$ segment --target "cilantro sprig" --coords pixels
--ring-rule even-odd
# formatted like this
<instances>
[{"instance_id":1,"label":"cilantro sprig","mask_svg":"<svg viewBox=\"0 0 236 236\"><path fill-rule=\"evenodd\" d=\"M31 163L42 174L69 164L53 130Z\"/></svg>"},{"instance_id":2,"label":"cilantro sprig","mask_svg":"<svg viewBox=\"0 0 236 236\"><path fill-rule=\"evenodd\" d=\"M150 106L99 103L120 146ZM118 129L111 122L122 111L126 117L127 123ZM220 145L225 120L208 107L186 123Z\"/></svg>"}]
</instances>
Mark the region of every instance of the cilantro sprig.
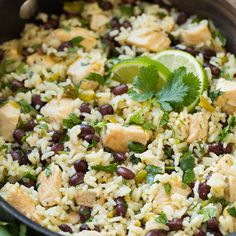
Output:
<instances>
[{"instance_id":1,"label":"cilantro sprig","mask_svg":"<svg viewBox=\"0 0 236 236\"><path fill-rule=\"evenodd\" d=\"M198 78L192 73L188 73L185 67L181 67L177 69L172 73L163 87L158 91L158 85L163 81L159 76L157 68L153 65L149 65L149 66L141 68L139 74L134 80L133 85L133 89L129 90L129 94L134 101L142 102L153 99L155 102L159 103L163 111L168 111L168 112L173 110L178 111L189 105L195 101L199 94L200 82Z\"/></svg>"}]
</instances>

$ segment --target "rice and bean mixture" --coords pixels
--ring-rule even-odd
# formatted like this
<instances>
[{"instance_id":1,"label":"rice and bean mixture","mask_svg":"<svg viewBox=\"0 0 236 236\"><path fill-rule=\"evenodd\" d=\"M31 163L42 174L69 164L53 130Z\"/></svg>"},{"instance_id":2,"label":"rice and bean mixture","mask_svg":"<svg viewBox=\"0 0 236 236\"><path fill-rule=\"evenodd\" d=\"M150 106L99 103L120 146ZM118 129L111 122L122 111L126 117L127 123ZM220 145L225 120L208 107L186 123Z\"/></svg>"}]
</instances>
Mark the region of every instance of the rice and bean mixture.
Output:
<instances>
[{"instance_id":1,"label":"rice and bean mixture","mask_svg":"<svg viewBox=\"0 0 236 236\"><path fill-rule=\"evenodd\" d=\"M92 236L134 236L193 235L197 236L212 235L225 235L236 230L236 162L235 158L236 130L235 112L236 108L236 58L224 49L226 42L219 30L215 28L211 21L179 12L166 2L148 3L132 0L91 1L66 2L62 16L48 15L40 12L34 23L26 25L20 39L9 41L0 46L1 74L0 95L1 104L0 111L0 195L17 209L28 217L51 230L65 235ZM155 66L141 67L139 76L133 81L121 82L111 79L113 66L129 58L144 57L151 58L159 52L171 48L192 54L204 68L208 84L201 94L189 93L198 81L193 75L187 74L185 66L172 73L172 77L184 77L190 84L183 84L184 80L172 79L172 90L166 86L156 94L152 81L157 78ZM191 111L188 105L197 95L200 99ZM133 68L127 67L127 78Z\"/></svg>"}]
</instances>

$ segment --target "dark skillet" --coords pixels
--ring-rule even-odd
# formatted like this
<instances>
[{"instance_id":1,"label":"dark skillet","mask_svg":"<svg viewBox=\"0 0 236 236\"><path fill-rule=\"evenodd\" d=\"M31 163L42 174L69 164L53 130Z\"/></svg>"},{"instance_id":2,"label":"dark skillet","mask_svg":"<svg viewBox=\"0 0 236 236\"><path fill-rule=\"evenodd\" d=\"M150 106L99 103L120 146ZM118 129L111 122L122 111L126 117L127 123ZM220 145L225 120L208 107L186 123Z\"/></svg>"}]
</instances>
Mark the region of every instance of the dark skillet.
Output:
<instances>
[{"instance_id":1,"label":"dark skillet","mask_svg":"<svg viewBox=\"0 0 236 236\"><path fill-rule=\"evenodd\" d=\"M184 10L190 14L196 14L203 17L210 18L215 22L216 26L220 28L223 34L227 39L228 44L227 45L229 51L236 53L236 0L227 0L232 3L230 4L225 0L171 0L180 10ZM19 10L24 0L0 0L0 43L10 39L18 37L26 21L21 20L19 16ZM36 236L42 235L49 236L58 236L59 234L54 233L33 222L29 219L17 211L1 198L0 199L0 220L9 222L13 222L16 219L20 221L30 227L33 231L29 235ZM38 11L46 12L50 14L54 13L56 14L60 14L63 2L63 0L39 0ZM162 0L152 0L155 2L159 2ZM236 236L236 234L231 234ZM235 5L235 8L232 6Z\"/></svg>"}]
</instances>

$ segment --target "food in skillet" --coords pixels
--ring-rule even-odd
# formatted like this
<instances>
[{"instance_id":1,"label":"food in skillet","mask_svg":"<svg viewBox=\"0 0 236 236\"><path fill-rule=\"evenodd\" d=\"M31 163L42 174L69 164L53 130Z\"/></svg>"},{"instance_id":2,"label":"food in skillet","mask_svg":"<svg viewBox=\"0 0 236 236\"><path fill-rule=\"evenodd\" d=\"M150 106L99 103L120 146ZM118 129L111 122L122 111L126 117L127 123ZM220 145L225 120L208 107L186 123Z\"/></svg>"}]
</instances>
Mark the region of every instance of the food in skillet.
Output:
<instances>
[{"instance_id":1,"label":"food in skillet","mask_svg":"<svg viewBox=\"0 0 236 236\"><path fill-rule=\"evenodd\" d=\"M129 0L113 1L65 2L64 12L60 17L47 15L42 13L37 16L37 24L27 24L20 39L4 43L0 51L1 66L0 149L0 176L1 186L0 195L26 216L47 228L65 235L92 236L119 236L206 235L225 235L236 230L236 171L235 151L236 71L236 61L235 56L225 51L225 39L211 21L188 15L165 4L160 5Z\"/></svg>"}]
</instances>

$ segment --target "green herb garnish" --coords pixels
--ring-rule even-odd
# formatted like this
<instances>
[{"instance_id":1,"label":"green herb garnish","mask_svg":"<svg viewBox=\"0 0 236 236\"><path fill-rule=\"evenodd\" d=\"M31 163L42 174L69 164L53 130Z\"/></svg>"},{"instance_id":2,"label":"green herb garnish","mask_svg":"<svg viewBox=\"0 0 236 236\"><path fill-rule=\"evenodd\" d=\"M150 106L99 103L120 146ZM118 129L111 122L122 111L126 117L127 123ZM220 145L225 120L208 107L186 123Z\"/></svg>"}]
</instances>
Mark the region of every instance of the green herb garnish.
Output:
<instances>
[{"instance_id":1,"label":"green herb garnish","mask_svg":"<svg viewBox=\"0 0 236 236\"><path fill-rule=\"evenodd\" d=\"M165 172L159 167L158 167L151 165L149 165L145 167L145 170L148 172L147 177L147 182L150 184L154 183L154 179L157 174L162 174Z\"/></svg>"},{"instance_id":2,"label":"green herb garnish","mask_svg":"<svg viewBox=\"0 0 236 236\"><path fill-rule=\"evenodd\" d=\"M166 193L167 194L169 195L171 192L172 187L170 183L164 183L163 186Z\"/></svg>"},{"instance_id":3,"label":"green herb garnish","mask_svg":"<svg viewBox=\"0 0 236 236\"><path fill-rule=\"evenodd\" d=\"M116 172L117 168L117 164L115 163L105 166L101 165L93 166L91 168L98 171L102 171L110 173L112 173Z\"/></svg>"},{"instance_id":4,"label":"green herb garnish","mask_svg":"<svg viewBox=\"0 0 236 236\"><path fill-rule=\"evenodd\" d=\"M143 144L136 142L130 142L130 140L128 143L128 147L129 151L137 153L143 153L146 149L146 148Z\"/></svg>"},{"instance_id":5,"label":"green herb garnish","mask_svg":"<svg viewBox=\"0 0 236 236\"><path fill-rule=\"evenodd\" d=\"M90 73L88 77L86 79L91 81L95 81L102 85L104 85L106 81L105 77L102 76L102 75L95 73Z\"/></svg>"},{"instance_id":6,"label":"green herb garnish","mask_svg":"<svg viewBox=\"0 0 236 236\"><path fill-rule=\"evenodd\" d=\"M163 212L161 212L159 216L155 219L156 222L162 224L166 225L168 221L167 218L166 214Z\"/></svg>"},{"instance_id":7,"label":"green herb garnish","mask_svg":"<svg viewBox=\"0 0 236 236\"><path fill-rule=\"evenodd\" d=\"M81 121L77 115L73 113L71 113L68 118L69 119L64 119L63 122L63 127L67 129L70 129L75 126L81 123Z\"/></svg>"}]
</instances>

